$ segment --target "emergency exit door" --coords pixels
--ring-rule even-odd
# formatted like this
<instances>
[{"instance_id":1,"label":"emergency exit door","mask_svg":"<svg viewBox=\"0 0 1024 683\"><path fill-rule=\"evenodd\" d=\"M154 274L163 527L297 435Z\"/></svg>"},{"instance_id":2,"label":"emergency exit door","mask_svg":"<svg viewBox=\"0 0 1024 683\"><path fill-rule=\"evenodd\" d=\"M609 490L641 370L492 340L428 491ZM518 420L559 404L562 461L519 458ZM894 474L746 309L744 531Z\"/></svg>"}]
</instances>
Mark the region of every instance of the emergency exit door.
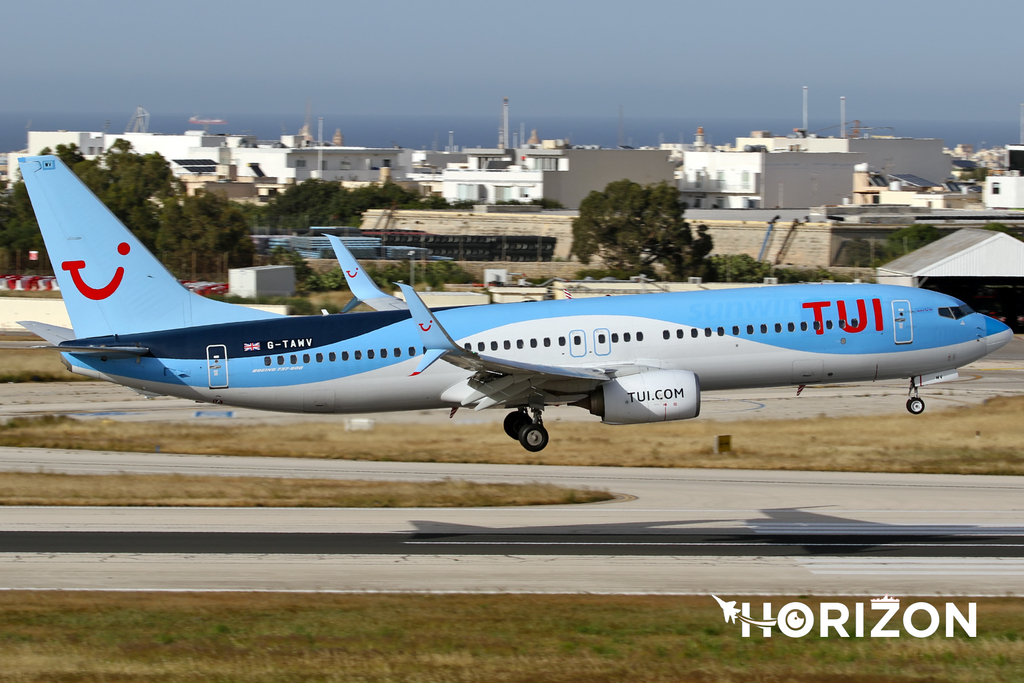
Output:
<instances>
[{"instance_id":1,"label":"emergency exit door","mask_svg":"<svg viewBox=\"0 0 1024 683\"><path fill-rule=\"evenodd\" d=\"M894 300L892 303L892 308L895 344L907 344L912 343L913 339L912 318L909 301L905 300Z\"/></svg>"},{"instance_id":2,"label":"emergency exit door","mask_svg":"<svg viewBox=\"0 0 1024 683\"><path fill-rule=\"evenodd\" d=\"M209 388L214 389L228 388L228 373L226 347L225 345L211 345L207 347L208 372Z\"/></svg>"}]
</instances>

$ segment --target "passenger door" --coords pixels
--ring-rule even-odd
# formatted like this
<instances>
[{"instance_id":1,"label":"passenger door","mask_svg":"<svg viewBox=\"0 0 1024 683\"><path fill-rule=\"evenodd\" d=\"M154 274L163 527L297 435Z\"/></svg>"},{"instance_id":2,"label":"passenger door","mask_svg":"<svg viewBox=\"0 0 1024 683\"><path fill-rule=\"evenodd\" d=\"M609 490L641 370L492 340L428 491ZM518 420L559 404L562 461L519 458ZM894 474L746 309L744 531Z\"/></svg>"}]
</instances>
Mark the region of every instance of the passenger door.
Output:
<instances>
[{"instance_id":1,"label":"passenger door","mask_svg":"<svg viewBox=\"0 0 1024 683\"><path fill-rule=\"evenodd\" d=\"M896 344L907 344L912 343L913 339L912 318L909 301L905 300L894 300L892 303L892 309L894 328L894 338Z\"/></svg>"},{"instance_id":2,"label":"passenger door","mask_svg":"<svg viewBox=\"0 0 1024 683\"><path fill-rule=\"evenodd\" d=\"M207 347L208 373L208 378L209 388L214 389L219 389L228 388L228 373L226 345L211 345Z\"/></svg>"}]
</instances>

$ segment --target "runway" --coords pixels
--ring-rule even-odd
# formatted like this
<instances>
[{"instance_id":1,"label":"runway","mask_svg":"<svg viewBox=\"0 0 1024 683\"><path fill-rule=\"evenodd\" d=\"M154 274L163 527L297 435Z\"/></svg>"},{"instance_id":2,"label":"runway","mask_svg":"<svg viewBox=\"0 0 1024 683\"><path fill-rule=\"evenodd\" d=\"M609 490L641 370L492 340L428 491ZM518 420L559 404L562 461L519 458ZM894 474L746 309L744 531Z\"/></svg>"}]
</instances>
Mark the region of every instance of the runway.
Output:
<instances>
[{"instance_id":1,"label":"runway","mask_svg":"<svg viewBox=\"0 0 1024 683\"><path fill-rule=\"evenodd\" d=\"M445 478L509 482L538 481L606 489L622 495L619 501L589 505L512 508L313 509L309 508L116 508L12 507L0 509L0 588L211 590L265 590L791 594L1024 594L1024 479L1013 477L409 463L120 453L0 448L0 469L81 473L144 472L428 481Z\"/></svg>"}]
</instances>

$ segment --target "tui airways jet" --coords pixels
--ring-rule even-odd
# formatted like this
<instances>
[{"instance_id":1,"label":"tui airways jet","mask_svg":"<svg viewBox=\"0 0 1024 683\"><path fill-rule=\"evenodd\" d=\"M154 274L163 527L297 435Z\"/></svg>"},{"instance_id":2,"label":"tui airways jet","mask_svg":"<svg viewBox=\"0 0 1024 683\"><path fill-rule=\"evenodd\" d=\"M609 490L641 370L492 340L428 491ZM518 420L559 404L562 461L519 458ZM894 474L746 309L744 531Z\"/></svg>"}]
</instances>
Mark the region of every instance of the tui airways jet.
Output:
<instances>
[{"instance_id":1,"label":"tui airways jet","mask_svg":"<svg viewBox=\"0 0 1024 683\"><path fill-rule=\"evenodd\" d=\"M530 451L541 451L549 440L541 418L545 406L569 404L587 409L610 425L690 419L700 414L700 391L909 378L908 410L916 415L924 410L919 387L957 377L956 369L1000 348L1013 337L1008 327L949 296L921 289L863 284L795 285L492 305L431 311L411 288L401 284L405 302L378 290L336 238L333 243L354 295L376 311L288 318L204 298L188 292L59 159L49 155L18 159L74 330L30 322L21 323L58 348L70 372L122 384L148 396L165 395L240 407L307 413L357 413L466 407L512 409L504 421L505 431Z\"/></svg>"}]
</instances>

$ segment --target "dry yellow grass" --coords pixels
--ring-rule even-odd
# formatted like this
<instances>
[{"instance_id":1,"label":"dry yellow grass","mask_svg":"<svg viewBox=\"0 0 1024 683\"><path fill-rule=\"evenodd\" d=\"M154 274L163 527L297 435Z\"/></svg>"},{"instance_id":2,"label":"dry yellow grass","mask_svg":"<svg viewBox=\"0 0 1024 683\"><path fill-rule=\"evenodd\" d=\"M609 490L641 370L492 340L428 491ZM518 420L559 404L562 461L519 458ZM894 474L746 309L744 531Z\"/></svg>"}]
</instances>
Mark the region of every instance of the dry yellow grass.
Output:
<instances>
[{"instance_id":1,"label":"dry yellow grass","mask_svg":"<svg viewBox=\"0 0 1024 683\"><path fill-rule=\"evenodd\" d=\"M945 638L942 629L932 637L888 639L804 637L741 638L739 624L722 624L722 611L709 596L429 595L371 595L207 593L203 594L52 592L0 592L0 682L211 681L262 683L285 681L437 682L564 683L660 682L739 683L747 681L789 683L941 683L1018 681L1024 678L1024 607L1019 599L978 599L978 637ZM818 614L818 599L799 598ZM772 599L778 606L789 600L780 596ZM955 600L965 613L967 599ZM868 614L869 631L877 616Z\"/></svg>"},{"instance_id":2,"label":"dry yellow grass","mask_svg":"<svg viewBox=\"0 0 1024 683\"><path fill-rule=\"evenodd\" d=\"M229 507L487 507L584 503L609 500L614 496L604 491L573 489L543 483L521 484L486 484L452 480L433 482L412 482L244 477L115 474L111 475L75 475L51 473L0 473L0 505L178 506Z\"/></svg>"},{"instance_id":3,"label":"dry yellow grass","mask_svg":"<svg viewBox=\"0 0 1024 683\"><path fill-rule=\"evenodd\" d=\"M982 405L912 416L907 413L878 416L717 423L698 421L615 427L591 423L560 423L551 426L552 443L541 453L529 453L494 425L381 425L371 432L345 432L335 423L254 426L202 425L79 421L63 418L13 420L0 430L0 446L17 446L149 451L203 454L293 456L372 460L530 464L727 468L896 472L1024 474L1024 419L1024 397L994 399ZM735 453L713 454L713 436L722 433L732 434Z\"/></svg>"},{"instance_id":4,"label":"dry yellow grass","mask_svg":"<svg viewBox=\"0 0 1024 683\"><path fill-rule=\"evenodd\" d=\"M0 382L61 381L90 381L86 378L72 373L62 365L59 352L50 350L5 348L0 350ZM44 340L39 340L40 345L46 344Z\"/></svg>"}]
</instances>

